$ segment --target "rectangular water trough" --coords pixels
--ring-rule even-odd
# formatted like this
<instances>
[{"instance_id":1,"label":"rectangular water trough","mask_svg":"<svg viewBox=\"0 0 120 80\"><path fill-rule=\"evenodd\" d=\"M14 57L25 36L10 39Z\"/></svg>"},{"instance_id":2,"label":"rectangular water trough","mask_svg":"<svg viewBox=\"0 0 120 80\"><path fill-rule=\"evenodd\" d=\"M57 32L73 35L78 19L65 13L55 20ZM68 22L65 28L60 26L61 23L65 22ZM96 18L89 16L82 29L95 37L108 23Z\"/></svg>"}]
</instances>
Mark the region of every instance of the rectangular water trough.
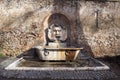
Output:
<instances>
[{"instance_id":1,"label":"rectangular water trough","mask_svg":"<svg viewBox=\"0 0 120 80\"><path fill-rule=\"evenodd\" d=\"M91 58L80 60L69 62L70 61L64 62L46 62L35 60L28 60L21 58L20 58L16 60L11 63L6 67L4 68L7 70L108 70L109 68L108 66L101 62L93 58Z\"/></svg>"}]
</instances>

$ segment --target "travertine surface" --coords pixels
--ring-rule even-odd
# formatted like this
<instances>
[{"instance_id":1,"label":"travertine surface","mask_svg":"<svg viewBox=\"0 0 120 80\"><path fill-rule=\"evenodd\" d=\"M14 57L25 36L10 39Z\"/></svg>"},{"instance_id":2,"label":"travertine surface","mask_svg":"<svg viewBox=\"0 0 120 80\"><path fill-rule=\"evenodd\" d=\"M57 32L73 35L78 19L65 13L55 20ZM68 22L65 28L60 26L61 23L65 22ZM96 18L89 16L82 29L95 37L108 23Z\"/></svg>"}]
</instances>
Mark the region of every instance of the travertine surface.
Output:
<instances>
[{"instance_id":1,"label":"travertine surface","mask_svg":"<svg viewBox=\"0 0 120 80\"><path fill-rule=\"evenodd\" d=\"M71 33L71 45L75 45L79 47L81 46L84 47L84 52L91 55L91 54L95 56L95 57L112 56L120 55L120 2L101 2L87 1L67 0L0 0L0 54L3 54L9 56L14 56L18 55L23 52L30 49L35 46L42 45L44 44L44 30L45 28L48 24L48 20L47 20L50 16L51 14L58 13L62 14L68 18L69 20L70 29Z\"/></svg>"}]
</instances>

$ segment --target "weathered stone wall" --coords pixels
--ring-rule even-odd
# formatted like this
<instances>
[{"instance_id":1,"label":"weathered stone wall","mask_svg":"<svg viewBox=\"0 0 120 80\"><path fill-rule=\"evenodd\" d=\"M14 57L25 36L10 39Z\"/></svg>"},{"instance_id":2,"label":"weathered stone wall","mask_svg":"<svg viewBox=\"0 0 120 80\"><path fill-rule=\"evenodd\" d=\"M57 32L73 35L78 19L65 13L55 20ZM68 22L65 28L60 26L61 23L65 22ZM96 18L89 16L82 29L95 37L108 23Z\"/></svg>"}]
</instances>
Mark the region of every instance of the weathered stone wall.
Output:
<instances>
[{"instance_id":1,"label":"weathered stone wall","mask_svg":"<svg viewBox=\"0 0 120 80\"><path fill-rule=\"evenodd\" d=\"M85 37L87 42L90 47L92 52L93 52L94 56L100 57L103 56L111 56L120 55L120 2L103 2L99 3L93 2L83 2L79 4L81 4L81 6L79 11L80 17L81 27L83 27L83 29L84 37ZM81 36L80 35L78 40L80 40L79 43L80 44L82 43L81 38Z\"/></svg>"},{"instance_id":2,"label":"weathered stone wall","mask_svg":"<svg viewBox=\"0 0 120 80\"><path fill-rule=\"evenodd\" d=\"M46 27L47 23L47 18L51 15L55 13L59 13L64 15L69 19L71 27L70 26L71 32L71 41L72 39L71 45L75 45L79 47L81 46L84 47L84 51L88 54L92 54L96 57L109 56L115 56L120 55L120 6L120 2L100 2L88 1L68 0L1 0L0 3L0 53L1 53L8 56L15 56L35 46L44 44L44 27Z\"/></svg>"}]
</instances>

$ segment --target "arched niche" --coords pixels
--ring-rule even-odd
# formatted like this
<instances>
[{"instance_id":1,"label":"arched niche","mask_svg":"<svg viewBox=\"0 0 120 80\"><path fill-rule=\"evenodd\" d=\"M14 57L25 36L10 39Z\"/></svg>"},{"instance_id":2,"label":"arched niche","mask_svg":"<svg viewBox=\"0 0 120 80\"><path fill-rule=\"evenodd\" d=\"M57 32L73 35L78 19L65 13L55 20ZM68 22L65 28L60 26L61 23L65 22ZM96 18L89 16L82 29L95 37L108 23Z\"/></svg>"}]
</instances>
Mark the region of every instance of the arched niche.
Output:
<instances>
[{"instance_id":1,"label":"arched niche","mask_svg":"<svg viewBox=\"0 0 120 80\"><path fill-rule=\"evenodd\" d=\"M56 25L56 24L62 27L62 30L64 30L63 34L64 33L62 36L62 39L67 43L67 46L70 46L70 35L72 34L70 32L71 30L70 29L72 29L70 28L70 20L66 16L60 13L54 13L54 14L52 14L49 17L48 16L46 22L44 23L44 26L45 26L45 42L47 42L47 39L48 41L51 41L49 40L49 32L48 32L48 29L50 29L51 25L55 24ZM64 33L65 32L65 33ZM66 39L66 40L65 40Z\"/></svg>"}]
</instances>

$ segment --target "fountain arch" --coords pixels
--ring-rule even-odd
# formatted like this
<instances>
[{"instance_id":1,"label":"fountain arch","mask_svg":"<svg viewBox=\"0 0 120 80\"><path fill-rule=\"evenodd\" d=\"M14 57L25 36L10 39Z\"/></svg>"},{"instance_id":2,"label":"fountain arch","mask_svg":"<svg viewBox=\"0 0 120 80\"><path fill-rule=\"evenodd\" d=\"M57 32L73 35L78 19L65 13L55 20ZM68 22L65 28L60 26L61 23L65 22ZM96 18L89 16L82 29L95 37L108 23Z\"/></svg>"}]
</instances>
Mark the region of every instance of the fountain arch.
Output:
<instances>
[{"instance_id":1,"label":"fountain arch","mask_svg":"<svg viewBox=\"0 0 120 80\"><path fill-rule=\"evenodd\" d=\"M50 26L54 24L57 25L61 26L64 31L63 34L62 38L64 42L66 39L67 44L67 46L70 46L70 42L71 38L70 40L71 32L72 32L71 29L71 22L70 18L67 18L69 17L64 14L60 13L52 13L54 14L49 14L46 18L44 22L44 30L50 29ZM44 41L46 44L46 36L45 36ZM45 32L44 34L45 35ZM50 36L50 35L49 34L49 36ZM68 38L66 38L66 37L67 37Z\"/></svg>"}]
</instances>

